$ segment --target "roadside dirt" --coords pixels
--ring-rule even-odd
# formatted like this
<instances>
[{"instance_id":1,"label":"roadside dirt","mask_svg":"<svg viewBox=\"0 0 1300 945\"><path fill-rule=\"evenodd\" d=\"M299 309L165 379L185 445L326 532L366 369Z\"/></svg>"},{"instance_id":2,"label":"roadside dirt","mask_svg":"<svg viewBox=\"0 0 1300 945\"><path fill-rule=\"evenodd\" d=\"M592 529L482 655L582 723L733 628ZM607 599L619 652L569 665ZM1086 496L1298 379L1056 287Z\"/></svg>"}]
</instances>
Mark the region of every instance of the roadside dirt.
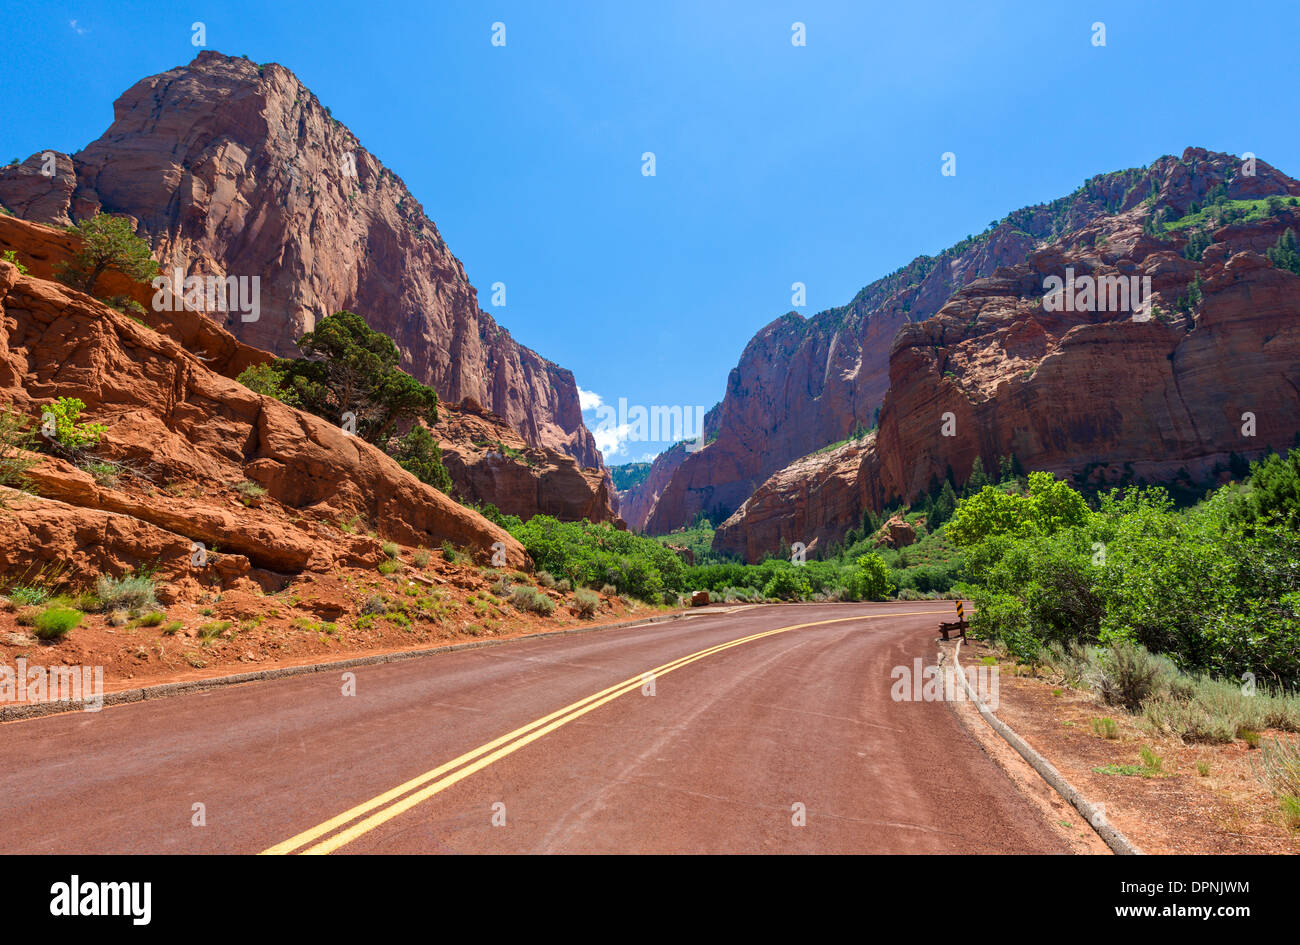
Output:
<instances>
[{"instance_id":1,"label":"roadside dirt","mask_svg":"<svg viewBox=\"0 0 1300 945\"><path fill-rule=\"evenodd\" d=\"M1090 801L1104 805L1105 816L1145 853L1300 854L1300 835L1288 829L1274 797L1254 775L1252 764L1260 753L1239 740L1227 745L1184 744L1180 738L1151 734L1138 718L1099 702L1095 695L1028 675L1017 675L1013 661L999 661L997 715L1054 765ZM989 749L995 760L1009 752L1012 770L1020 764L1040 787L1063 804L1079 823L1085 823L1074 809L1059 798L988 725L968 702L953 708L982 745L994 740L1006 750ZM1160 757L1160 772L1151 776L1104 773L1095 769L1123 765L1142 766L1141 748L1149 748ZM997 655L985 643L969 642L962 645L960 659L966 671ZM1115 738L1105 738L1094 729L1094 720L1113 719ZM1267 730L1262 737L1296 740L1297 735ZM1041 793L1037 787L1028 789L1029 797Z\"/></svg>"},{"instance_id":2,"label":"roadside dirt","mask_svg":"<svg viewBox=\"0 0 1300 945\"><path fill-rule=\"evenodd\" d=\"M536 586L532 577L512 583L532 587L552 600L555 610L549 617L521 610L491 591L500 573L467 564L452 564L436 554L423 569L406 563L388 576L364 569L345 569L329 575L305 574L281 591L266 594L247 585L227 590L216 586L196 601L144 608L140 612L162 614L155 626L143 625L138 616L116 625L111 614L86 613L80 624L55 643L38 640L28 622L35 608L18 607L0 597L0 665L14 665L21 656L32 666L103 666L105 693L164 682L196 680L235 673L409 650L481 639L502 639L551 630L588 627L677 612L675 608L655 607L612 595L601 595L597 612L590 618L579 617L573 594ZM366 613L379 597L386 603L387 612Z\"/></svg>"}]
</instances>

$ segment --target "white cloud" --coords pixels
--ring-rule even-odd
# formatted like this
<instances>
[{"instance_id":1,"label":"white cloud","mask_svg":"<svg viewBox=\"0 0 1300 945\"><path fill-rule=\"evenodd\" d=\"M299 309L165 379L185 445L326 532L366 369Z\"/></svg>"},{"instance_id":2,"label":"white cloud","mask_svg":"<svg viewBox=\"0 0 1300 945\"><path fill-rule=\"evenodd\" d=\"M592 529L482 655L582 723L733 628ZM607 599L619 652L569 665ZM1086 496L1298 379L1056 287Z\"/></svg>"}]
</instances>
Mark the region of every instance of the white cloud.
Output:
<instances>
[{"instance_id":1,"label":"white cloud","mask_svg":"<svg viewBox=\"0 0 1300 945\"><path fill-rule=\"evenodd\" d=\"M606 459L619 454L631 436L633 429L631 424L624 424L619 426L607 425L600 426L593 430L592 433L598 448Z\"/></svg>"},{"instance_id":2,"label":"white cloud","mask_svg":"<svg viewBox=\"0 0 1300 945\"><path fill-rule=\"evenodd\" d=\"M587 391L579 387L578 392L580 404L580 409L583 411L593 410L603 405L603 398L597 393L591 391Z\"/></svg>"},{"instance_id":3,"label":"white cloud","mask_svg":"<svg viewBox=\"0 0 1300 945\"><path fill-rule=\"evenodd\" d=\"M69 27L79 35L84 35L89 31L85 28L80 26L77 19L69 20Z\"/></svg>"}]
</instances>

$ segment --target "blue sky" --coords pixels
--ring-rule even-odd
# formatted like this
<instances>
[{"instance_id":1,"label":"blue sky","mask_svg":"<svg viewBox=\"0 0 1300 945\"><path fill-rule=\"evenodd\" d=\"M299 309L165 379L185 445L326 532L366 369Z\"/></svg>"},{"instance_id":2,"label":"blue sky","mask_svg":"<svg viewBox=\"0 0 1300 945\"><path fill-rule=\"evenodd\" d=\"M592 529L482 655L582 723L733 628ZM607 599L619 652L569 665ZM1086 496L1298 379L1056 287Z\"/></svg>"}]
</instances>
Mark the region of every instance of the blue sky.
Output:
<instances>
[{"instance_id":1,"label":"blue sky","mask_svg":"<svg viewBox=\"0 0 1300 945\"><path fill-rule=\"evenodd\" d=\"M412 189L466 268L483 304L522 342L574 372L581 387L611 404L710 406L721 397L728 372L754 331L791 308L791 283L807 284L806 316L849 300L861 287L921 254L938 251L1018 207L1065 195L1092 174L1145 163L1191 144L1236 153L1249 150L1293 175L1300 171L1300 135L1295 96L1300 4L1197 2L836 3L830 2L532 2L360 4L319 0L313 3L53 3L9 5L1 50L0 161L50 147L72 152L97 137L111 121L111 102L137 79L192 60L191 23L204 21L209 49L289 66ZM629 442L606 458L612 464L654 454L657 443ZM940 155L957 154L957 176L940 175ZM507 286L507 306L492 308L490 285ZM642 153L656 154L656 176L642 176ZM494 21L506 25L506 46L490 44ZM1092 23L1105 23L1106 47L1092 45ZM795 21L806 25L806 47L790 43Z\"/></svg>"}]
</instances>

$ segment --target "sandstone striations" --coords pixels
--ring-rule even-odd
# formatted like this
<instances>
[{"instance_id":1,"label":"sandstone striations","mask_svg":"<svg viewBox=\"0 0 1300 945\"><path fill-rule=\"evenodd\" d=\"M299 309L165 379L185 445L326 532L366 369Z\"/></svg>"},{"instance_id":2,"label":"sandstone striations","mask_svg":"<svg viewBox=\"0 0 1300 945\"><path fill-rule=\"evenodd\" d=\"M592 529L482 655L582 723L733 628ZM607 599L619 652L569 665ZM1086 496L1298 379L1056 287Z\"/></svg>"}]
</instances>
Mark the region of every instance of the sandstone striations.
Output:
<instances>
[{"instance_id":1,"label":"sandstone striations","mask_svg":"<svg viewBox=\"0 0 1300 945\"><path fill-rule=\"evenodd\" d=\"M52 153L55 174L46 177L44 151L0 172L0 204L35 222L63 225L103 211L130 215L166 270L179 266L188 275L259 277L260 313L256 320L244 321L241 313L212 313L243 343L284 356L295 354L294 341L324 316L343 309L356 311L399 344L404 368L452 403L469 396L498 414L530 444L569 454L582 466L602 465L593 437L583 424L573 375L515 341L491 316L479 309L475 289L423 210L398 177L373 157L288 69L204 51L189 65L141 80L117 99L112 126L98 139L73 156Z\"/></svg>"},{"instance_id":2,"label":"sandstone striations","mask_svg":"<svg viewBox=\"0 0 1300 945\"><path fill-rule=\"evenodd\" d=\"M303 572L326 573L342 567L372 567L384 559L382 539L413 547L449 542L486 561L497 542L512 566L527 567L527 555L508 533L406 472L384 453L327 422L252 391L208 366L202 351L231 371L253 354L198 313L181 313L175 334L192 336L188 345L76 291L0 261L0 402L34 418L58 398L77 398L85 404L86 419L105 425L104 437L80 465L46 454L29 474L38 497L9 493L0 572L13 577L45 566L66 568L69 579L83 583L100 573L119 574L132 568L153 567L177 594L199 593L199 576L216 574L225 583L248 580L267 588ZM55 252L64 234L34 224L3 219L0 235L22 265L36 269ZM212 551L211 572L196 570L191 557L194 542Z\"/></svg>"},{"instance_id":3,"label":"sandstone striations","mask_svg":"<svg viewBox=\"0 0 1300 945\"><path fill-rule=\"evenodd\" d=\"M502 419L469 399L455 405L439 405L439 421L435 430L457 496L476 503L495 506L500 512L527 519L538 513L568 521L621 522L617 515L618 500L606 469L580 467L574 459L555 450L526 444Z\"/></svg>"},{"instance_id":4,"label":"sandstone striations","mask_svg":"<svg viewBox=\"0 0 1300 945\"><path fill-rule=\"evenodd\" d=\"M889 385L875 438L859 457L844 449L810 456L768 478L717 531L714 547L752 558L794 541L834 541L867 510L918 498L947 477L961 485L978 456L989 469L1002 457L1014 455L1026 469L1048 469L1086 485L1139 481L1199 484L1225 472L1235 460L1293 446L1300 431L1300 276L1271 264L1264 254L1288 228L1300 233L1300 184L1260 161L1253 177L1242 173L1240 160L1190 148L1180 158L1164 157L1146 169L1108 175L1085 184L1084 200L1102 204L1104 212L1058 216L1056 237L1042 241L1021 260L964 285L931 319L901 328L889 353ZM1080 280L1113 276L1151 278L1152 296L1122 311L1052 311L1044 302L1045 279L1064 276L1068 266ZM1187 246L1200 208L1217 199L1243 218L1208 230L1203 253Z\"/></svg>"}]
</instances>

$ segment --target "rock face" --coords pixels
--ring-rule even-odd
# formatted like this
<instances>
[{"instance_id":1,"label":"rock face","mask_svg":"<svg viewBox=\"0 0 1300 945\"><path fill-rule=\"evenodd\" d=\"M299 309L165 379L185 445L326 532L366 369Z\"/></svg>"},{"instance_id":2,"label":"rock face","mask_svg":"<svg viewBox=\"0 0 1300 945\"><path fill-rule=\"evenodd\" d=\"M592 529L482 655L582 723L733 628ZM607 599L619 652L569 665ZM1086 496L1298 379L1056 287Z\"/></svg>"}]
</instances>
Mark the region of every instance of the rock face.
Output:
<instances>
[{"instance_id":1,"label":"rock face","mask_svg":"<svg viewBox=\"0 0 1300 945\"><path fill-rule=\"evenodd\" d=\"M863 510L916 499L946 477L963 484L978 456L989 470L1004 456L1014 455L1025 469L1046 469L1090 485L1133 481L1203 483L1223 472L1233 460L1290 448L1300 434L1300 277L1272 266L1263 254L1288 227L1300 233L1300 208L1288 205L1300 185L1260 161L1255 177L1243 175L1234 157L1189 148L1180 159L1167 157L1140 171L1109 175L1088 184L1113 201L1109 212L1067 217L1066 229L1014 264L962 287L929 321L903 326L890 351L890 386L881 411L879 432L856 462L841 450L814 455L770 477L715 534L715 548L750 556L811 536L833 540L858 521ZM1064 275L1068 266L1081 277L1150 276L1153 295L1134 311L1051 311L1044 304L1045 278ZM1184 230L1150 236L1152 213L1167 222L1183 218L1221 184L1230 200L1283 197L1265 218L1220 226L1200 259L1187 258ZM1202 299L1188 303L1190 285L1199 276Z\"/></svg>"},{"instance_id":2,"label":"rock face","mask_svg":"<svg viewBox=\"0 0 1300 945\"><path fill-rule=\"evenodd\" d=\"M186 275L258 277L260 296L257 320L243 320L250 312L209 312L242 342L283 356L295 354L294 340L325 316L341 309L354 310L396 341L403 354L403 367L450 403L469 397L489 407L532 444L567 454L583 466L601 466L601 457L582 419L573 375L518 343L477 304L476 293L429 218L398 177L367 152L289 70L204 51L189 65L141 80L114 103L114 121L104 135L73 156L53 154L54 176L44 176L44 151L0 172L0 203L29 220L63 226L103 210L132 216L166 271L179 266Z\"/></svg>"},{"instance_id":3,"label":"rock face","mask_svg":"<svg viewBox=\"0 0 1300 945\"><path fill-rule=\"evenodd\" d=\"M567 521L618 522L617 503L608 471L600 468L580 468L574 459L555 450L529 445L499 417L469 399L453 406L441 405L435 434L439 437L444 463L452 478L456 495L478 503L495 505L504 514L516 515L526 520L539 513Z\"/></svg>"},{"instance_id":4,"label":"rock face","mask_svg":"<svg viewBox=\"0 0 1300 945\"><path fill-rule=\"evenodd\" d=\"M642 530L661 493L688 455L685 443L678 443L656 456L645 479L618 494L620 512L630 528L637 531Z\"/></svg>"},{"instance_id":5,"label":"rock face","mask_svg":"<svg viewBox=\"0 0 1300 945\"><path fill-rule=\"evenodd\" d=\"M858 525L867 502L866 484L875 480L879 465L874 433L863 440L853 441L833 450L804 457L773 474L715 532L713 547L753 562L802 541L809 556L816 557L840 540L848 529Z\"/></svg>"},{"instance_id":6,"label":"rock face","mask_svg":"<svg viewBox=\"0 0 1300 945\"><path fill-rule=\"evenodd\" d=\"M106 475L48 455L29 474L41 498L11 493L0 568L61 562L80 577L156 564L163 578L183 582L192 571L193 542L212 550L212 566L223 578L321 572L344 566L372 566L383 560L382 539L429 548L447 540L487 561L498 542L513 566L528 567L524 549L506 532L409 474L381 451L318 418L251 391L205 364L203 350L231 371L253 354L220 329L195 313L180 313L175 334L190 337L195 350L87 296L0 260L0 402L35 418L58 397L78 398L87 406L83 420L105 424L106 432L90 459L113 466ZM34 224L0 219L0 236L29 268L54 255L64 234Z\"/></svg>"}]
</instances>

